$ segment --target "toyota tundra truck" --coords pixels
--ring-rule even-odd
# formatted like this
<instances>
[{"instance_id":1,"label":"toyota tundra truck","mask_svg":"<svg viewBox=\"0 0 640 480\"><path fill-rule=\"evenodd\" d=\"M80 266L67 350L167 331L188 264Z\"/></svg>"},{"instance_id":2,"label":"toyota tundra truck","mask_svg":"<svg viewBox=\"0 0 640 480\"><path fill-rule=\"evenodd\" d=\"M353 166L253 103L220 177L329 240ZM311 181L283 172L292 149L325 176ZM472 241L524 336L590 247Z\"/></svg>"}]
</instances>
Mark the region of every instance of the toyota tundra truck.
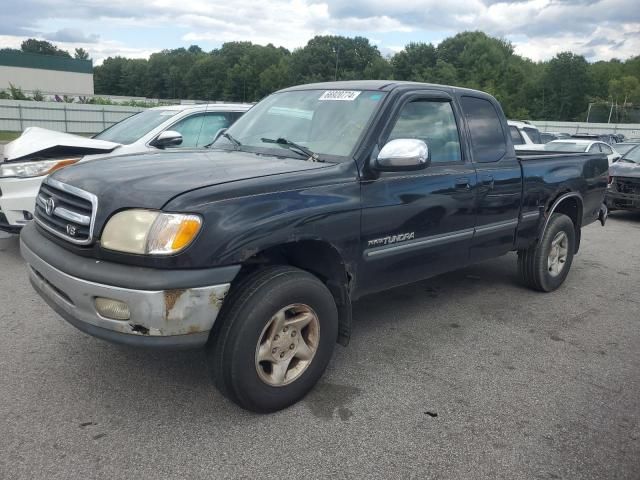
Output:
<instances>
[{"instance_id":1,"label":"toyota tundra truck","mask_svg":"<svg viewBox=\"0 0 640 480\"><path fill-rule=\"evenodd\" d=\"M554 291L565 281L580 244L583 227L608 215L603 203L609 174L606 155L585 153L515 152L502 107L492 96L478 91L437 85L390 81L358 81L310 84L285 89L268 96L227 129L220 131L208 151L151 153L74 165L53 173L43 183L36 201L35 218L21 232L21 252L28 265L31 284L53 309L71 324L94 337L135 347L174 348L205 348L213 382L225 395L245 409L264 413L282 409L301 399L318 381L331 358L335 343L347 345L351 331L353 302L365 295L423 279L514 251L523 284L542 292Z\"/></svg>"}]
</instances>

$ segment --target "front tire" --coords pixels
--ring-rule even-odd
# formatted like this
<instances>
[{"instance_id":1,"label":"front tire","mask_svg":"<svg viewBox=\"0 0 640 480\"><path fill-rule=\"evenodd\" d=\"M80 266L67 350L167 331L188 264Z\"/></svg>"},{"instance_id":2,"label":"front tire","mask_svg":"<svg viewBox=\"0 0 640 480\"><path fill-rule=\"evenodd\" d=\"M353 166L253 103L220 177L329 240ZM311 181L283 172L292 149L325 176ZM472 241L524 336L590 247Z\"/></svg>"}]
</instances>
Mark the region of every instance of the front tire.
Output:
<instances>
[{"instance_id":1,"label":"front tire","mask_svg":"<svg viewBox=\"0 0 640 480\"><path fill-rule=\"evenodd\" d=\"M318 278L302 270L287 266L263 268L235 285L226 299L208 348L208 364L215 384L224 395L245 409L262 413L271 412L286 408L304 397L318 381L329 363L338 334L338 313L332 294Z\"/></svg>"},{"instance_id":2,"label":"front tire","mask_svg":"<svg viewBox=\"0 0 640 480\"><path fill-rule=\"evenodd\" d=\"M575 250L575 228L571 219L566 215L554 212L542 237L538 243L526 250L518 250L518 270L523 283L532 289L544 292L550 292L557 289L565 280L570 270Z\"/></svg>"}]
</instances>

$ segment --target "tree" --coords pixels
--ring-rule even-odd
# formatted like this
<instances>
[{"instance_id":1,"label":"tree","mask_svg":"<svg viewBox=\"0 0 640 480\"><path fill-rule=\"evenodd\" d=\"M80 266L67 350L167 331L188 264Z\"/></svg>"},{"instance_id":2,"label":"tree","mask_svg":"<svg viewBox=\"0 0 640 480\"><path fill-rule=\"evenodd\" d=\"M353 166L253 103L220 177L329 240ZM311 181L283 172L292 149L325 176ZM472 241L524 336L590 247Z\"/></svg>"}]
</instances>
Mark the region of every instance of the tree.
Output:
<instances>
[{"instance_id":1,"label":"tree","mask_svg":"<svg viewBox=\"0 0 640 480\"><path fill-rule=\"evenodd\" d=\"M583 119L589 103L617 101L622 108L621 119L631 119L632 111L628 105L640 103L640 56L623 61L615 59L591 63L578 55L563 53L548 61L534 62L515 54L512 45L507 41L478 32L462 32L441 42L437 47L423 43L410 43L389 59L382 56L377 48L364 37L316 36L303 47L291 52L281 47L256 45L249 42L229 42L210 52L205 52L197 45L154 53L148 60L111 57L93 69L96 93L168 98L188 98L206 100L255 101L276 90L295 84L334 80L369 79L384 79L411 80L475 88L491 93L500 101L506 114L511 118L564 120ZM602 117L602 109L592 109L591 119ZM606 107L605 122L609 111Z\"/></svg>"},{"instance_id":2,"label":"tree","mask_svg":"<svg viewBox=\"0 0 640 480\"><path fill-rule=\"evenodd\" d=\"M391 64L393 69L393 78L400 80L426 81L436 66L438 59L437 50L432 44L420 43L412 43L407 44L404 49L394 55L391 60Z\"/></svg>"},{"instance_id":3,"label":"tree","mask_svg":"<svg viewBox=\"0 0 640 480\"><path fill-rule=\"evenodd\" d=\"M85 60L89 60L90 58L89 53L85 50L82 48L76 48L75 51L74 58L76 59Z\"/></svg>"},{"instance_id":4,"label":"tree","mask_svg":"<svg viewBox=\"0 0 640 480\"><path fill-rule=\"evenodd\" d=\"M43 40L39 40L31 38L22 42L21 47L21 51L25 53L32 53L44 55L49 55L66 57L71 58L71 55L67 51L60 49L51 43Z\"/></svg>"},{"instance_id":5,"label":"tree","mask_svg":"<svg viewBox=\"0 0 640 480\"><path fill-rule=\"evenodd\" d=\"M377 47L370 44L368 39L361 37L350 38L339 36L316 36L310 40L305 47L295 50L291 56L291 72L293 83L305 83L322 81L363 79L367 78L367 71L372 72L375 65L379 68L382 57Z\"/></svg>"},{"instance_id":6,"label":"tree","mask_svg":"<svg viewBox=\"0 0 640 480\"><path fill-rule=\"evenodd\" d=\"M556 55L548 64L542 82L547 94L547 111L551 120L574 120L588 108L588 101L587 94L590 90L588 68L588 63L584 57L568 52L564 52Z\"/></svg>"}]
</instances>

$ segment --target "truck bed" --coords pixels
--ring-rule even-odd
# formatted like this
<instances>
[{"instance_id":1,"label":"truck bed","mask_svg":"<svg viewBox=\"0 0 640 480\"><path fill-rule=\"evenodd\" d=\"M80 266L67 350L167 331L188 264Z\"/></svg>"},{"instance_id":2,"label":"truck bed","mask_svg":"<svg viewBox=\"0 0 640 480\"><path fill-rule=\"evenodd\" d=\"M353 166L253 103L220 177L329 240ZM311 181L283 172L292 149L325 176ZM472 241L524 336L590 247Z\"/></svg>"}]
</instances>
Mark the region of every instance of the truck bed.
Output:
<instances>
[{"instance_id":1,"label":"truck bed","mask_svg":"<svg viewBox=\"0 0 640 480\"><path fill-rule=\"evenodd\" d=\"M581 227L597 220L602 203L603 193L606 189L608 180L608 160L605 154L528 151L517 151L522 170L523 180L523 209L544 206L548 208L556 199L567 192L571 192L581 198L583 206Z\"/></svg>"}]
</instances>

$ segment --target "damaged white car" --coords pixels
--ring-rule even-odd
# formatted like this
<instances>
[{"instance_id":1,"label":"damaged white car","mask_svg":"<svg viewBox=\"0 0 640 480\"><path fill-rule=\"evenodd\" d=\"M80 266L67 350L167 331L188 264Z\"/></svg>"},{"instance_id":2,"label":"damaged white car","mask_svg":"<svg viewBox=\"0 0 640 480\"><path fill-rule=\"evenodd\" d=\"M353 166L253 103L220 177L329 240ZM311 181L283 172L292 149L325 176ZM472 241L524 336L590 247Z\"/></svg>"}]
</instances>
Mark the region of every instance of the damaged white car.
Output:
<instances>
[{"instance_id":1,"label":"damaged white car","mask_svg":"<svg viewBox=\"0 0 640 480\"><path fill-rule=\"evenodd\" d=\"M211 143L219 130L229 126L252 106L248 104L200 104L156 107L143 111L117 123L91 138L34 127L27 128L20 137L5 146L3 156L0 160L0 231L16 233L32 219L37 193L44 178L56 170L77 162L170 148L202 148Z\"/></svg>"}]
</instances>

